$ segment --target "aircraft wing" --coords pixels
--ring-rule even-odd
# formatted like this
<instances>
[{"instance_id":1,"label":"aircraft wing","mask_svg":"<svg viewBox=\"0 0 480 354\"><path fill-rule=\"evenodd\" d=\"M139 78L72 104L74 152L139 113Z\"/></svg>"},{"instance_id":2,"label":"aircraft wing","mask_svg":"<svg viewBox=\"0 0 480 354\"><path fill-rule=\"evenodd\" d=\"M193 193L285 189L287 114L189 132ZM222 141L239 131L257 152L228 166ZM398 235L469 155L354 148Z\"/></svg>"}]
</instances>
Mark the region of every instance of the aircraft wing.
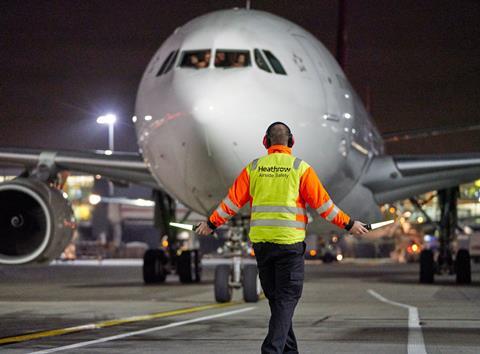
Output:
<instances>
[{"instance_id":1,"label":"aircraft wing","mask_svg":"<svg viewBox=\"0 0 480 354\"><path fill-rule=\"evenodd\" d=\"M403 199L430 191L442 189L473 181L480 178L480 153L470 153L468 154L424 155L378 156L373 158L361 182L365 186L371 190L377 202L381 204Z\"/></svg>"},{"instance_id":2,"label":"aircraft wing","mask_svg":"<svg viewBox=\"0 0 480 354\"><path fill-rule=\"evenodd\" d=\"M155 188L160 187L149 171L141 155L134 153L116 153L111 155L107 155L103 152L73 151L59 151L32 149L10 148L0 148L0 163L12 165L20 165L30 169L42 164L50 167L54 167L59 170L64 170L94 174L98 174L117 182L126 183L131 182L140 184Z\"/></svg>"},{"instance_id":3,"label":"aircraft wing","mask_svg":"<svg viewBox=\"0 0 480 354\"><path fill-rule=\"evenodd\" d=\"M382 137L385 142L395 142L403 140L407 140L419 138L424 138L446 134L462 132L469 131L473 131L480 130L480 124L475 125L464 125L446 126L433 128L419 129L412 129L408 130L387 132L382 134Z\"/></svg>"}]
</instances>

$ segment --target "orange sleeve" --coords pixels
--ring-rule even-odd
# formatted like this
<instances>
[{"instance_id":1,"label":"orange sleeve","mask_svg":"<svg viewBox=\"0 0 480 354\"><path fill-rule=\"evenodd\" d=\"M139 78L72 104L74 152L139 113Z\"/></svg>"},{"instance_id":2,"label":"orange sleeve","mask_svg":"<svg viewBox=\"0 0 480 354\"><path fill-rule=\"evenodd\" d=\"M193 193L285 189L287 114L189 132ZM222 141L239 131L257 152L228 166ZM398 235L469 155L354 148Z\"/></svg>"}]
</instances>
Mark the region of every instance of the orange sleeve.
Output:
<instances>
[{"instance_id":1,"label":"orange sleeve","mask_svg":"<svg viewBox=\"0 0 480 354\"><path fill-rule=\"evenodd\" d=\"M229 190L228 194L222 201L214 212L210 216L208 221L209 221L210 226L218 227L226 222L232 217L251 199L249 191L250 185L249 175L246 168L244 168Z\"/></svg>"},{"instance_id":2,"label":"orange sleeve","mask_svg":"<svg viewBox=\"0 0 480 354\"><path fill-rule=\"evenodd\" d=\"M325 219L341 228L347 228L351 227L351 218L334 204L318 177L313 168L309 167L301 177L300 182L300 194L303 199Z\"/></svg>"}]
</instances>

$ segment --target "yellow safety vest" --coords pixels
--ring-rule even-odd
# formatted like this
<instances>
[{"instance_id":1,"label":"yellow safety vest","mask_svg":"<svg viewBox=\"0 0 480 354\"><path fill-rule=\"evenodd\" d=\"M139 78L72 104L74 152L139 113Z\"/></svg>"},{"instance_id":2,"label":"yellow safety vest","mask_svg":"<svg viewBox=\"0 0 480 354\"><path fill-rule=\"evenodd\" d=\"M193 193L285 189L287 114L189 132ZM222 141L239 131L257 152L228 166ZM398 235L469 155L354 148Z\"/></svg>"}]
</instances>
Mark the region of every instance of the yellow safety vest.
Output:
<instances>
[{"instance_id":1,"label":"yellow safety vest","mask_svg":"<svg viewBox=\"0 0 480 354\"><path fill-rule=\"evenodd\" d=\"M300 242L305 239L306 225L305 221L297 221L297 215L302 215L306 221L306 211L304 207L297 206L297 201L299 196L300 178L310 166L300 159L286 153L273 153L252 161L247 167L250 183L250 194L252 198L252 205L249 237L252 242L269 242L281 244L290 244Z\"/></svg>"}]
</instances>

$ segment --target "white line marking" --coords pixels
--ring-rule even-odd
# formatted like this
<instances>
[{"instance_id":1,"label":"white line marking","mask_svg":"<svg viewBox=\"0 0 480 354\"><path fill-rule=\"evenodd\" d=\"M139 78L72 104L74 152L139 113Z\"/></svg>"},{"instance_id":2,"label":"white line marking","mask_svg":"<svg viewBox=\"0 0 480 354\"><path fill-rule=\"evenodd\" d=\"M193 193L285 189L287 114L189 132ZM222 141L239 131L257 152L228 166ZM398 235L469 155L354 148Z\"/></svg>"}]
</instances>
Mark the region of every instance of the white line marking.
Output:
<instances>
[{"instance_id":1,"label":"white line marking","mask_svg":"<svg viewBox=\"0 0 480 354\"><path fill-rule=\"evenodd\" d=\"M225 312L221 313L188 320L170 323L170 324L160 326L136 331L118 335L103 338L69 345L60 347L43 350L29 353L32 354L43 354L56 352L65 350L70 349L74 349L91 345L125 338L133 336L152 332L157 331L164 329L171 328L193 323L210 320L213 319L232 315L252 310L255 308L253 307L249 307L247 308Z\"/></svg>"},{"instance_id":2,"label":"white line marking","mask_svg":"<svg viewBox=\"0 0 480 354\"><path fill-rule=\"evenodd\" d=\"M367 292L374 297L380 301L391 305L400 307L408 309L408 328L409 326L407 353L410 354L427 354L426 350L419 318L418 311L416 307L400 303L387 299L370 288Z\"/></svg>"}]
</instances>

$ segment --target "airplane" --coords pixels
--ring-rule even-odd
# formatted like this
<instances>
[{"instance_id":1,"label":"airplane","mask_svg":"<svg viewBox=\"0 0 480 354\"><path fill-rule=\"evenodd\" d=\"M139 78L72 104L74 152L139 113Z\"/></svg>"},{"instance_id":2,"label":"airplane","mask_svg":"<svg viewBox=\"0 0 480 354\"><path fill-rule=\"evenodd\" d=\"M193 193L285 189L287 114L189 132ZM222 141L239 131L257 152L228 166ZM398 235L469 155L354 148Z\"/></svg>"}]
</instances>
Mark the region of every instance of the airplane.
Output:
<instances>
[{"instance_id":1,"label":"airplane","mask_svg":"<svg viewBox=\"0 0 480 354\"><path fill-rule=\"evenodd\" d=\"M262 139L266 129L273 121L282 121L289 125L295 137L294 154L309 163L315 170L337 205L356 219L373 223L382 219L378 204L388 203L435 190L441 190L443 257L448 256L452 231L450 225L454 222L455 188L460 184L480 178L480 154L409 156L405 155L391 156L385 154L384 140L338 63L321 42L301 27L285 19L266 12L247 9L228 9L205 14L176 29L157 51L147 66L140 83L136 98L134 120L140 153L133 155L7 148L0 149L0 162L25 166L25 172L12 181L0 184L0 265L17 265L50 261L59 255L71 238L75 223L70 205L56 187L58 172L66 170L101 175L116 182L139 183L150 187L156 191L157 218L165 224L172 219L172 197L196 212L207 216L225 196L229 187L242 168L255 158L264 154ZM169 253L159 249L147 251L144 260L144 280L148 282L165 281L165 268L174 263L183 282L199 280L198 254L187 251L176 258L174 249ZM436 262L432 251L424 250L421 258L420 282L432 282ZM469 254L457 254L457 282L470 282ZM308 211L313 220L308 227L323 231L332 227L312 211ZM246 219L249 211L247 206L240 212Z\"/></svg>"}]
</instances>

